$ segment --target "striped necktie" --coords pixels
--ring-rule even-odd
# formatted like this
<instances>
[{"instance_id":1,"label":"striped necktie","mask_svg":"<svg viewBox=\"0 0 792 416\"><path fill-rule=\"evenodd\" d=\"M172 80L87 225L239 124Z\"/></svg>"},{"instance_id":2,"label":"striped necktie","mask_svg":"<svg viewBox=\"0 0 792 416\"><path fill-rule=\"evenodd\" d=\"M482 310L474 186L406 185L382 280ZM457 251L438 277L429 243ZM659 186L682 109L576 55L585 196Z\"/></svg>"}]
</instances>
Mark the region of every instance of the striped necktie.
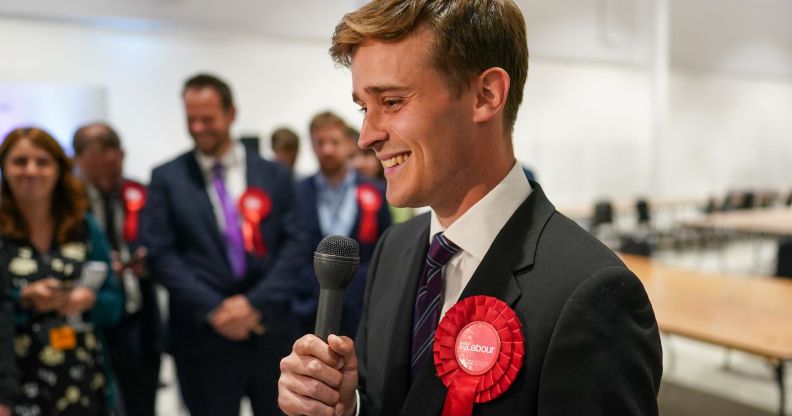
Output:
<instances>
[{"instance_id":1,"label":"striped necktie","mask_svg":"<svg viewBox=\"0 0 792 416\"><path fill-rule=\"evenodd\" d=\"M413 380L424 364L427 356L431 355L431 346L438 323L441 309L440 301L443 289L443 268L453 256L459 252L460 248L440 233L434 236L430 245L424 267L418 285L414 309L414 318L413 322L411 372Z\"/></svg>"}]
</instances>

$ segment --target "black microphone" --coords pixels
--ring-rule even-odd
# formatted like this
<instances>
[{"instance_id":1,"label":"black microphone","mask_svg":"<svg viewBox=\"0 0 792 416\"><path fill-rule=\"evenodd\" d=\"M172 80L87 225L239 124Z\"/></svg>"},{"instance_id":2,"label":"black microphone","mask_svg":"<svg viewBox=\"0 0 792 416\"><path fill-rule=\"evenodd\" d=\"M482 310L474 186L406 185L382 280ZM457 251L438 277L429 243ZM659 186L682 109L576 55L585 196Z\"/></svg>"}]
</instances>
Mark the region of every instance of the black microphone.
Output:
<instances>
[{"instance_id":1,"label":"black microphone","mask_svg":"<svg viewBox=\"0 0 792 416\"><path fill-rule=\"evenodd\" d=\"M348 237L336 235L330 235L321 240L314 254L314 263L315 273L320 286L320 291L316 317L315 334L325 342L329 334L338 334L340 329L341 317L343 305L344 290L352 279L359 263L359 244L353 239Z\"/></svg>"}]
</instances>

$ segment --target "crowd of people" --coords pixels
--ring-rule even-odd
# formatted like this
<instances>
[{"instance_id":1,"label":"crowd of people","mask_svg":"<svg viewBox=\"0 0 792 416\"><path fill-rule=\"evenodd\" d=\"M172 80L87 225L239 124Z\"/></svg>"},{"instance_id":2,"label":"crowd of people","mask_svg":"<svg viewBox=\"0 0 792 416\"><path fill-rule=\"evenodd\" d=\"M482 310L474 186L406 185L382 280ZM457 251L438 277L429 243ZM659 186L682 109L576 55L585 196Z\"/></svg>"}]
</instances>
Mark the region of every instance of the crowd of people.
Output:
<instances>
[{"instance_id":1,"label":"crowd of people","mask_svg":"<svg viewBox=\"0 0 792 416\"><path fill-rule=\"evenodd\" d=\"M313 331L319 289L313 271L312 251L323 237L334 233L355 238L361 246L361 263L345 297L342 334L353 336L360 319L367 266L378 238L392 222L391 209L386 202L382 168L372 151L361 152L356 147L357 132L332 111L316 115L310 122L311 145L320 166L315 175L296 179L293 172L300 141L295 132L281 127L271 135L275 161L264 160L257 151L230 136L236 110L230 86L216 75L199 74L187 80L182 91L187 125L195 148L154 169L149 186L124 177L124 149L119 134L105 121L79 126L73 137L74 158L69 158L57 140L44 129L28 127L11 130L0 146L1 195L0 200L0 373L0 416L79 415L154 416L162 353L173 355L182 399L192 415L238 415L241 397L247 396L256 414L276 414L279 363L299 336ZM158 300L157 286L165 287L169 296Z\"/></svg>"}]
</instances>

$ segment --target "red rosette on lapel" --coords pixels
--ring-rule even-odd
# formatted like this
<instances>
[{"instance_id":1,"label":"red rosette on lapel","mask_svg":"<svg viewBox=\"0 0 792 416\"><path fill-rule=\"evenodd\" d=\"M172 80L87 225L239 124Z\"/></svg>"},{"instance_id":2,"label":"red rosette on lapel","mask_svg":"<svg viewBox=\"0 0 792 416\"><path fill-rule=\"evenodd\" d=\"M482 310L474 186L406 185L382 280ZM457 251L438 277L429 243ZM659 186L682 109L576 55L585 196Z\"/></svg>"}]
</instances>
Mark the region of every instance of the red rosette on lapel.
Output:
<instances>
[{"instance_id":1,"label":"red rosette on lapel","mask_svg":"<svg viewBox=\"0 0 792 416\"><path fill-rule=\"evenodd\" d=\"M467 416L472 414L474 403L482 403L495 399L510 387L522 367L524 354L524 340L521 330L521 324L515 312L504 302L494 297L481 295L466 298L449 309L440 323L435 334L433 352L437 374L448 389L442 416Z\"/></svg>"},{"instance_id":2,"label":"red rosette on lapel","mask_svg":"<svg viewBox=\"0 0 792 416\"><path fill-rule=\"evenodd\" d=\"M246 251L262 257L266 254L266 247L263 238L260 226L261 222L270 215L272 208L272 201L270 197L264 190L250 186L239 199L239 210L242 217L242 233Z\"/></svg>"},{"instance_id":3,"label":"red rosette on lapel","mask_svg":"<svg viewBox=\"0 0 792 416\"><path fill-rule=\"evenodd\" d=\"M139 231L139 214L145 205L147 196L146 188L142 184L131 181L124 181L122 185L121 196L123 202L125 215L123 230L123 238L128 243L137 239Z\"/></svg>"},{"instance_id":4,"label":"red rosette on lapel","mask_svg":"<svg viewBox=\"0 0 792 416\"><path fill-rule=\"evenodd\" d=\"M373 184L362 184L357 187L357 200L361 210L361 217L358 234L358 242L365 244L372 244L376 242L378 233L377 213L382 206L383 202L378 189Z\"/></svg>"}]
</instances>

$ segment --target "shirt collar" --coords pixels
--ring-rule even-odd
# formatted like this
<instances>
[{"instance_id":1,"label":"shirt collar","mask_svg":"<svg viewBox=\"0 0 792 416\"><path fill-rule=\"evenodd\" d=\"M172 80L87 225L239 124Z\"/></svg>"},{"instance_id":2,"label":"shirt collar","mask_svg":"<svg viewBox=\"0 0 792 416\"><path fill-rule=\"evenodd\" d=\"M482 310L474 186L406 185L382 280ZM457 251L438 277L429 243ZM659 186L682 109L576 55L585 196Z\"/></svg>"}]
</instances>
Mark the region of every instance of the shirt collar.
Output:
<instances>
[{"instance_id":1,"label":"shirt collar","mask_svg":"<svg viewBox=\"0 0 792 416\"><path fill-rule=\"evenodd\" d=\"M515 162L512 168L500 183L469 209L445 230L440 223L435 212L431 211L430 232L430 243L434 235L441 232L464 251L482 260L500 231L514 213L530 194L532 190L519 163Z\"/></svg>"},{"instance_id":2,"label":"shirt collar","mask_svg":"<svg viewBox=\"0 0 792 416\"><path fill-rule=\"evenodd\" d=\"M230 169L244 163L245 157L245 150L243 144L234 141L227 152L219 158L218 158L204 154L197 150L193 152L201 170L206 175L212 175L214 166L218 161L222 164L226 172Z\"/></svg>"},{"instance_id":3,"label":"shirt collar","mask_svg":"<svg viewBox=\"0 0 792 416\"><path fill-rule=\"evenodd\" d=\"M327 191L336 191L345 189L356 181L357 172L356 169L348 168L344 179L342 183L336 188L331 187L327 178L321 171L316 175L315 179L315 183L319 189Z\"/></svg>"}]
</instances>

